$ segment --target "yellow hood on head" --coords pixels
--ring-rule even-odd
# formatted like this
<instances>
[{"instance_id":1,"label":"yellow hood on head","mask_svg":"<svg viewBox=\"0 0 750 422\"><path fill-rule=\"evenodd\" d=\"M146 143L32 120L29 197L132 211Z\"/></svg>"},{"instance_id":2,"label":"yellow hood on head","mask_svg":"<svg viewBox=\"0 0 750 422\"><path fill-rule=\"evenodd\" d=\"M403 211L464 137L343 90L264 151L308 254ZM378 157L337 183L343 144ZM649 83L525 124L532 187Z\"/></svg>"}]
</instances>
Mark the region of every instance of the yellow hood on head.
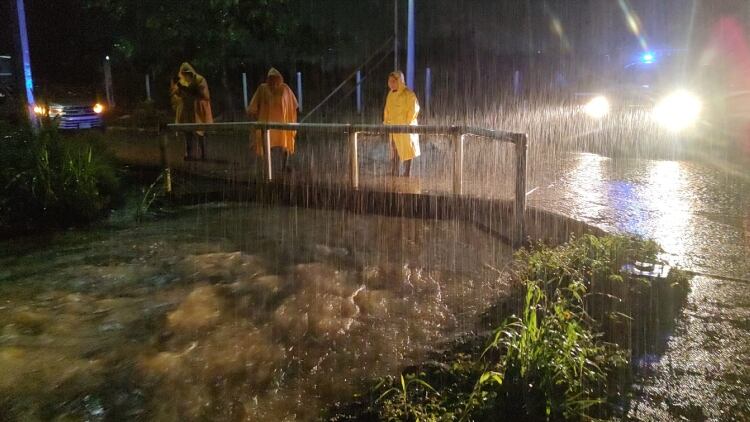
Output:
<instances>
[{"instance_id":1,"label":"yellow hood on head","mask_svg":"<svg viewBox=\"0 0 750 422\"><path fill-rule=\"evenodd\" d=\"M188 83L183 76L185 74L193 74L194 82L199 84L203 82L203 78L202 75L198 74L192 66L187 62L181 63L179 74L180 80L184 83Z\"/></svg>"},{"instance_id":2,"label":"yellow hood on head","mask_svg":"<svg viewBox=\"0 0 750 422\"><path fill-rule=\"evenodd\" d=\"M194 68L187 62L185 62L181 64L179 72L182 73L189 73L197 76L198 75Z\"/></svg>"},{"instance_id":3,"label":"yellow hood on head","mask_svg":"<svg viewBox=\"0 0 750 422\"><path fill-rule=\"evenodd\" d=\"M399 71L394 71L389 74L389 78L393 77L397 80L398 84L398 90L400 91L406 88L405 79L403 72Z\"/></svg>"}]
</instances>

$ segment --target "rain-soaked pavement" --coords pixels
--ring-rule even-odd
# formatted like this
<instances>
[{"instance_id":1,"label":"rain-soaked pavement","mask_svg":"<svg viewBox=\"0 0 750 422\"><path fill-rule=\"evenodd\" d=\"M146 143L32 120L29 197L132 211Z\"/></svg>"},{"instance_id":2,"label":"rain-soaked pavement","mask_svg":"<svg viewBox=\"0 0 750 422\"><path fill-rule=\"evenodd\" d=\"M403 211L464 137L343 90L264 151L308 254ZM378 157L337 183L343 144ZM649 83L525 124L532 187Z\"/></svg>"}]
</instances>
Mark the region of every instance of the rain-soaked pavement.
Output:
<instances>
[{"instance_id":1,"label":"rain-soaked pavement","mask_svg":"<svg viewBox=\"0 0 750 422\"><path fill-rule=\"evenodd\" d=\"M591 154L570 155L568 169L560 178L530 195L531 204L555 210L613 231L630 233L654 239L662 245L671 263L700 274L693 279L686 306L677 321L674 334L667 340L663 356L646 356L640 363L641 373L635 388L636 394L629 416L637 420L659 421L680 420L700 421L704 420L741 421L750 418L750 276L750 174L736 175L701 163L680 161L613 159Z\"/></svg>"},{"instance_id":2,"label":"rain-soaked pavement","mask_svg":"<svg viewBox=\"0 0 750 422\"><path fill-rule=\"evenodd\" d=\"M373 291L387 290L374 307L358 304L357 315L339 314L351 298L358 297L360 281L372 274L421 268L433 268L429 276L414 273L411 300L423 300L425 306L416 307L414 334L407 339L389 337L391 325L362 331L363 344L350 343L355 357L373 367L373 375L416 356L412 355L387 362L367 351L379 341L398 354L422 347L478 309L462 314L465 305L482 296L483 301L502 293L480 284L477 291L453 295L427 285L438 279L490 277L503 261L484 266L503 248L468 228L417 226L388 234L370 233L378 248L351 237L358 246L333 244L331 233L356 232L355 226L386 228L380 216L374 223L352 222L334 213L323 215L316 211L299 211L312 222L300 225L280 222L276 211L241 217L234 211L221 211L217 217L197 210L191 217L131 235L167 239L132 247L147 249L154 260L137 271L166 267L175 280L203 265L220 267L237 258L230 255L206 255L195 262L175 261L175 256L227 253L240 249L254 256L236 270L243 274L257 264L270 278L268 291L278 293L278 286L311 273L310 290L283 290L273 313L260 310L249 319L239 317L233 284L217 290L207 286L176 284L150 299L136 293L127 300L147 302L136 307L149 316L169 313L166 327L154 327L151 316L134 324L149 328L134 331L151 339L147 350L121 349L140 357L137 374L147 381L170 372L196 381L239 369L232 365L251 358L238 354L253 353L270 368L286 369L273 374L248 367L237 372L259 382L252 386L198 382L192 391L179 391L185 397L215 396L222 392L251 395L257 407L244 404L244 412L270 412L266 416L290 415L286 405L307 396L326 397L349 389L323 382L352 356L330 354L329 344L336 344L339 326L367 327L368 312L404 312L397 301L408 297L401 285L372 287ZM663 355L643 358L629 417L639 420L750 420L750 299L746 292L750 284L750 177L745 168L736 171L700 161L618 158L548 148L532 139L529 161L528 204L570 216L608 230L635 234L659 241L669 262L696 273L684 312L678 318L674 334L665 341ZM27 332L3 332L3 337L50 344L49 336L71 332L64 315L39 314L39 307L57 310L85 307L101 311L101 321L94 318L65 343L72 350L69 362L59 356L56 361L72 373L63 383L87 373L102 375L74 356L98 353L96 347L77 344L77 338L107 332L109 318L114 331L133 323L113 317L133 303L99 303L102 295L61 291L28 293L29 315L6 316ZM452 158L448 142L438 137L423 140L423 155L415 165L415 178L387 177L386 144L377 138L361 141L360 160L363 185L412 192L448 192L451 187ZM476 140L466 145L465 195L512 198L513 174L512 148ZM258 174L255 158L248 152L246 135L237 133L210 137L209 163L180 162L181 146L173 141L169 151L173 167L194 173L245 180ZM346 184L348 163L343 139L326 142L301 139L288 179ZM292 332L300 326L300 316L286 316L279 303L307 298L325 294L342 303L332 321L303 322L319 330L317 344L303 359L293 340L276 339L275 332ZM152 164L159 162L157 139L121 135L112 140L119 156L133 163ZM234 240L238 228L275 226L283 228L277 234L306 252L274 251L262 231L255 240ZM203 328L183 324L182 314L206 311L219 328L211 341L195 347L194 332ZM267 390L304 371L312 371L311 378L296 379L295 393L274 400L256 390L259 383ZM348 252L364 246L365 260L354 264L340 277L325 273ZM239 330L249 336L247 350L218 360L220 346L232 343ZM458 233L471 237L458 242L464 248L489 248L493 254L457 257L448 247ZM10 368L31 359L17 346L2 349L0 362ZM127 254L114 236L98 240L103 259ZM141 411L147 407L142 396L121 396L122 411ZM78 401L93 416L103 405L104 398L83 394ZM214 304L191 300L195 288L214 289L203 296L215 299L225 311L214 313ZM429 244L439 249L419 259L409 257L410 241L416 250ZM167 377L161 391L149 390L152 394L170 396L178 381ZM116 281L130 271L120 259L110 259L122 272L103 275ZM207 234L218 228L235 243L228 247ZM378 251L393 249L407 254L402 258L376 259ZM291 259L284 269L269 263L268 258L280 254ZM289 269L289 263L321 262L322 268ZM176 410L167 406L149 411L198 412L206 409L188 406ZM331 292L314 281L325 277L337 279ZM60 256L89 266L88 258L65 252ZM443 267L437 263L448 258L453 263L466 261L459 271L454 264ZM33 360L55 359L39 349ZM198 225L185 234L172 225ZM223 367L195 368L216 359ZM20 381L20 374L3 384L5 389ZM283 356L292 356L297 366L290 369ZM445 234L427 241L427 230ZM41 328L48 319L55 319L54 329ZM236 406L231 398L212 405ZM290 405L299 418L311 416ZM319 227L308 235L316 239L302 239L310 227ZM54 367L42 371L53 378ZM410 281L411 273L396 278ZM205 247L206 237L215 242ZM202 262L220 257L219 262Z\"/></svg>"}]
</instances>

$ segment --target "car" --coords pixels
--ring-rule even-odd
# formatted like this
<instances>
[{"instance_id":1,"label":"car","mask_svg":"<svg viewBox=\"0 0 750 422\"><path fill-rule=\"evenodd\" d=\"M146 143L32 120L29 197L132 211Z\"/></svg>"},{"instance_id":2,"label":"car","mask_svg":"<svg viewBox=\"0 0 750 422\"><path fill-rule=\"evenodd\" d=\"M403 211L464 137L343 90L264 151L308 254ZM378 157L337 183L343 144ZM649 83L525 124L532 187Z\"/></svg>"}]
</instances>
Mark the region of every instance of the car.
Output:
<instances>
[{"instance_id":1,"label":"car","mask_svg":"<svg viewBox=\"0 0 750 422\"><path fill-rule=\"evenodd\" d=\"M673 133L681 133L694 127L700 120L703 109L703 100L701 94L701 86L691 79L689 74L684 69L685 52L675 50L645 51L635 60L630 62L614 73L612 78L604 86L589 92L577 93L579 97L585 99L580 110L594 120L601 120L623 112L638 112L649 115L653 122L663 129Z\"/></svg>"},{"instance_id":2,"label":"car","mask_svg":"<svg viewBox=\"0 0 750 422\"><path fill-rule=\"evenodd\" d=\"M97 99L101 97L94 91L86 87L62 87L50 84L35 85L36 100L33 109L44 126L55 127L61 130L84 130L97 129L102 130L106 127L103 117L105 110L104 103ZM18 98L15 94L16 82L14 76L11 56L6 55L0 55L0 119L14 120L17 116L18 108Z\"/></svg>"},{"instance_id":3,"label":"car","mask_svg":"<svg viewBox=\"0 0 750 422\"><path fill-rule=\"evenodd\" d=\"M718 89L713 89L707 84L711 82L698 65L691 65L689 55L683 50L664 50L642 52L623 61L612 70L603 73L604 79L589 84L575 93L573 101L581 133L586 135L584 144L597 152L608 149L619 151L674 151L688 147L705 147L706 142L714 142L715 136L709 135L719 125L721 96Z\"/></svg>"},{"instance_id":4,"label":"car","mask_svg":"<svg viewBox=\"0 0 750 422\"><path fill-rule=\"evenodd\" d=\"M103 102L97 100L96 95L89 90L82 88L69 88L59 89L52 91L48 90L37 101L34 110L42 119L43 124L62 130L85 130L94 129L105 130L105 123L103 117L105 109Z\"/></svg>"}]
</instances>

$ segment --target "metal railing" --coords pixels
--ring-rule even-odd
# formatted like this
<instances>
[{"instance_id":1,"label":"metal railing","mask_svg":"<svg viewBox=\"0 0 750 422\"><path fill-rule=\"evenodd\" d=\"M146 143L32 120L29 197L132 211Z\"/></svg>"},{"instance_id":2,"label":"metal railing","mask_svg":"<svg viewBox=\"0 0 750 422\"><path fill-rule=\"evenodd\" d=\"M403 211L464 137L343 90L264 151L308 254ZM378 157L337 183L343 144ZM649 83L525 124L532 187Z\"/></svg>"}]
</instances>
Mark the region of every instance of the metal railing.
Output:
<instances>
[{"instance_id":1,"label":"metal railing","mask_svg":"<svg viewBox=\"0 0 750 422\"><path fill-rule=\"evenodd\" d=\"M270 130L310 131L346 134L348 139L350 163L349 179L351 188L357 190L360 186L358 150L358 135L363 134L371 135L404 134L450 135L454 153L453 180L453 193L460 196L463 192L463 178L464 146L467 135L515 144L515 166L514 219L518 232L518 240L525 239L524 215L526 208L526 177L528 138L527 134L493 130L466 126L416 125L331 124L317 123L230 122L225 123L199 124L169 124L168 128L177 131L189 131L202 130L211 132L226 131L244 131L261 130L264 149L264 174L266 182L271 182L273 178L271 154Z\"/></svg>"}]
</instances>

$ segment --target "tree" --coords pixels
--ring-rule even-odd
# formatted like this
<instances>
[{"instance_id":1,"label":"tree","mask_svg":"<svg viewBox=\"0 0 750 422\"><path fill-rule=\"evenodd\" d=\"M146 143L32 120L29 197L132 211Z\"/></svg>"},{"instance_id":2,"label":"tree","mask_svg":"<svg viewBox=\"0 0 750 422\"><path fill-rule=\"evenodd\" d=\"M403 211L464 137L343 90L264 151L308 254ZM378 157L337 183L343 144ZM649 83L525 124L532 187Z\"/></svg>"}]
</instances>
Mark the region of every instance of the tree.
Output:
<instances>
[{"instance_id":1,"label":"tree","mask_svg":"<svg viewBox=\"0 0 750 422\"><path fill-rule=\"evenodd\" d=\"M294 63L298 58L314 56L352 41L341 29L337 30L326 17L327 11L323 8L332 6L325 0L319 3L297 0L164 0L158 2L141 0L86 0L88 8L104 13L111 21L111 30L115 35L115 58L127 62L137 73L150 72L162 75L172 73L182 61L190 60L201 73L220 79L225 91L229 92L229 70L236 69L249 62L267 65L275 63ZM231 96L226 97L224 106L233 110ZM368 8L362 8L358 5L356 13L366 16ZM366 1L370 5L375 5L375 1ZM353 27L362 22L352 22Z\"/></svg>"}]
</instances>

